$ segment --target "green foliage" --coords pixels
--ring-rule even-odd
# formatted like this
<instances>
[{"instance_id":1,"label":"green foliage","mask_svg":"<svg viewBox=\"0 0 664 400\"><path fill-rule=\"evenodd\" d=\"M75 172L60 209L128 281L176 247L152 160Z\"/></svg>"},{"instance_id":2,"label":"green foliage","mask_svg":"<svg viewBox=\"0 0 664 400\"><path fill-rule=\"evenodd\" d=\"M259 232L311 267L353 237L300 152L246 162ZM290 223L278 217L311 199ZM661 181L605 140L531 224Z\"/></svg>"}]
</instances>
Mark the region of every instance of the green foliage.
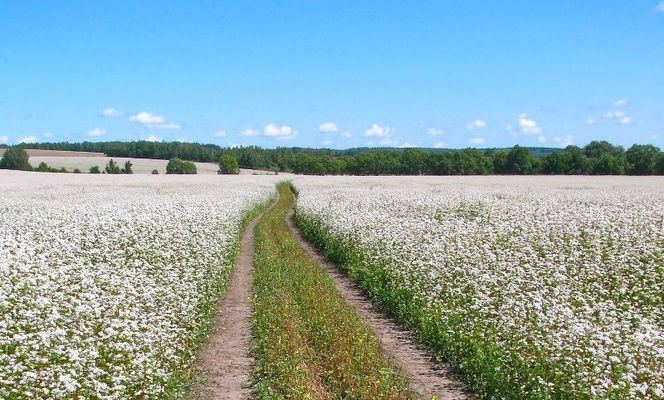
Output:
<instances>
[{"instance_id":1,"label":"green foliage","mask_svg":"<svg viewBox=\"0 0 664 400\"><path fill-rule=\"evenodd\" d=\"M95 165L96 166L92 166L89 170L89 173L94 174L100 174L101 172L99 166Z\"/></svg>"},{"instance_id":2,"label":"green foliage","mask_svg":"<svg viewBox=\"0 0 664 400\"><path fill-rule=\"evenodd\" d=\"M81 170L77 168L76 167L73 171L73 173L78 174L82 173L81 172Z\"/></svg>"},{"instance_id":3,"label":"green foliage","mask_svg":"<svg viewBox=\"0 0 664 400\"><path fill-rule=\"evenodd\" d=\"M381 352L378 340L351 307L346 304L329 277L301 246L286 224L285 219L293 201L288 185L283 183L278 186L280 197L276 205L263 216L256 228L255 240L256 246L253 265L252 330L252 353L256 361L254 376L257 399L290 398L313 399L408 399L415 398L404 380Z\"/></svg>"},{"instance_id":4,"label":"green foliage","mask_svg":"<svg viewBox=\"0 0 664 400\"><path fill-rule=\"evenodd\" d=\"M7 169L18 170L31 171L32 167L29 163L29 157L27 153L23 148L13 146L8 148L5 152L3 156L0 160L0 169Z\"/></svg>"},{"instance_id":5,"label":"green foliage","mask_svg":"<svg viewBox=\"0 0 664 400\"><path fill-rule=\"evenodd\" d=\"M38 166L35 170L35 171L40 172L61 173L66 173L68 172L66 168L64 167L59 168L49 167L45 162L41 162ZM80 174L80 169L79 172Z\"/></svg>"},{"instance_id":6,"label":"green foliage","mask_svg":"<svg viewBox=\"0 0 664 400\"><path fill-rule=\"evenodd\" d=\"M127 160L124 165L125 166L121 169L121 173L126 174L133 174L132 165L131 161Z\"/></svg>"},{"instance_id":7,"label":"green foliage","mask_svg":"<svg viewBox=\"0 0 664 400\"><path fill-rule=\"evenodd\" d=\"M227 154L220 156L219 162L219 169L218 173L223 174L239 174L240 170L239 171L239 166L236 158L231 155Z\"/></svg>"},{"instance_id":8,"label":"green foliage","mask_svg":"<svg viewBox=\"0 0 664 400\"><path fill-rule=\"evenodd\" d=\"M168 163L166 169L166 174L197 174L197 169L194 163L182 160L178 158L172 158Z\"/></svg>"},{"instance_id":9,"label":"green foliage","mask_svg":"<svg viewBox=\"0 0 664 400\"><path fill-rule=\"evenodd\" d=\"M158 169L153 169L151 173L151 174L155 175L158 175L159 173Z\"/></svg>"},{"instance_id":10,"label":"green foliage","mask_svg":"<svg viewBox=\"0 0 664 400\"><path fill-rule=\"evenodd\" d=\"M661 156L660 149L652 145L637 145L635 144L625 152L625 156L627 164L627 173L634 175L648 175L656 173L658 160Z\"/></svg>"},{"instance_id":11,"label":"green foliage","mask_svg":"<svg viewBox=\"0 0 664 400\"><path fill-rule=\"evenodd\" d=\"M241 168L292 172L305 174L404 175L454 175L511 174L664 174L658 164L661 153L656 147L647 145L633 145L628 154L621 146L615 146L605 141L594 141L582 148L570 146L562 150L550 148L524 148L519 146L509 149L427 149L357 148L344 150L293 148L264 149L256 146L225 148L210 144L136 141L132 142L35 143L29 146L42 149L102 152L111 157L166 159L177 158L183 160L219 163L223 156L233 157Z\"/></svg>"},{"instance_id":12,"label":"green foliage","mask_svg":"<svg viewBox=\"0 0 664 400\"><path fill-rule=\"evenodd\" d=\"M105 172L108 174L120 174L121 170L117 163L112 159L110 159L105 168Z\"/></svg>"}]
</instances>

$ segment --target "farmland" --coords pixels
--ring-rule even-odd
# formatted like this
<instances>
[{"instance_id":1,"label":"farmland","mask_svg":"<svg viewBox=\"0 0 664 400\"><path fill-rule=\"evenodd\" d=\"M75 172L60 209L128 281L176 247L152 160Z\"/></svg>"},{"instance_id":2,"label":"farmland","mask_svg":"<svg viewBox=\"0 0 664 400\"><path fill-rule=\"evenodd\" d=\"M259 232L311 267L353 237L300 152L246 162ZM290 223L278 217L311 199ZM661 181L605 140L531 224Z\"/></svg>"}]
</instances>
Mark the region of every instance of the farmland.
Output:
<instances>
[{"instance_id":1,"label":"farmland","mask_svg":"<svg viewBox=\"0 0 664 400\"><path fill-rule=\"evenodd\" d=\"M664 397L664 259L664 186L661 179L476 177L470 178L299 178L293 181L298 190L297 224L328 258L334 260L388 312L400 322L416 330L421 341L434 349L440 359L452 363L475 393L484 398L574 398L651 399Z\"/></svg>"},{"instance_id":2,"label":"farmland","mask_svg":"<svg viewBox=\"0 0 664 400\"><path fill-rule=\"evenodd\" d=\"M200 373L199 358L240 248L240 232L258 214L247 274L250 296L245 295L247 328L223 327L234 335L247 335L246 354L254 360L241 389L250 388L256 398L414 398L424 393L404 364L413 361L385 351L383 333L367 324L368 316L357 312L318 260L307 253L286 222L294 200L298 230L329 260L333 261L385 313L411 331L438 363L451 366L467 391L482 399L661 399L664 395L664 183L656 177L291 177L296 199L285 182L278 186L278 201L261 215L257 213L274 195L279 176L82 175L0 171L0 398L186 398ZM212 355L228 342L211 343ZM406 340L397 336L393 345L405 347Z\"/></svg>"},{"instance_id":3,"label":"farmland","mask_svg":"<svg viewBox=\"0 0 664 400\"><path fill-rule=\"evenodd\" d=\"M44 398L153 398L178 397L189 378L200 343L209 328L211 311L227 282L242 225L255 209L273 194L274 182L268 177L234 178L210 177L51 175L0 171L0 364L0 399Z\"/></svg>"}]
</instances>

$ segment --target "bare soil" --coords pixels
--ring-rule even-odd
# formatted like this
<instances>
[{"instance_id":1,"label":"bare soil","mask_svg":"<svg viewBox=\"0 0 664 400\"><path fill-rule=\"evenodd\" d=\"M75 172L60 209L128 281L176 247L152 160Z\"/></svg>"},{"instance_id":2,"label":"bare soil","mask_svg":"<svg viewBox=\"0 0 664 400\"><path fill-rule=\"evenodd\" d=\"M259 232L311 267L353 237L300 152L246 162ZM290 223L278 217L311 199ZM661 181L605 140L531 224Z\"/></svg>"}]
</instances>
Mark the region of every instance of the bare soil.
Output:
<instances>
[{"instance_id":1,"label":"bare soil","mask_svg":"<svg viewBox=\"0 0 664 400\"><path fill-rule=\"evenodd\" d=\"M250 301L251 287L251 268L253 253L253 239L255 226L262 215L261 213L248 225L243 233L239 252L231 279L225 295L218 304L214 319L214 329L202 350L200 357L200 363L201 373L199 379L193 390L191 398L196 400L223 399L247 399L251 397L252 389L250 377L253 366L253 360L249 353L251 305Z\"/></svg>"},{"instance_id":2,"label":"bare soil","mask_svg":"<svg viewBox=\"0 0 664 400\"><path fill-rule=\"evenodd\" d=\"M472 398L467 394L462 383L453 377L449 366L439 364L433 361L432 354L428 351L418 348L414 335L409 331L403 329L378 309L357 286L334 265L326 261L301 234L293 222L293 208L288 215L288 224L291 230L299 240L302 246L328 273L342 296L356 311L373 330L379 339L383 351L388 355L407 378L411 386L422 399L459 400Z\"/></svg>"}]
</instances>

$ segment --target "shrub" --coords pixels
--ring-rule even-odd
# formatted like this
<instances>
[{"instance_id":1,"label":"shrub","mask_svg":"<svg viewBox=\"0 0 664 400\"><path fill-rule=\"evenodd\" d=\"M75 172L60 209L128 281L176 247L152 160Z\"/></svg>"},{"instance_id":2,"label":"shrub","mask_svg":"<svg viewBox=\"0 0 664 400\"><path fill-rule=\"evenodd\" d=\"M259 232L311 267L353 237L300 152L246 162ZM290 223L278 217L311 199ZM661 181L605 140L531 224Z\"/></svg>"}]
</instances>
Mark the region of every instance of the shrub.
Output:
<instances>
[{"instance_id":1,"label":"shrub","mask_svg":"<svg viewBox=\"0 0 664 400\"><path fill-rule=\"evenodd\" d=\"M132 163L128 160L127 160L124 165L124 168L120 171L124 174L133 174L132 165Z\"/></svg>"},{"instance_id":2,"label":"shrub","mask_svg":"<svg viewBox=\"0 0 664 400\"><path fill-rule=\"evenodd\" d=\"M76 167L73 171L73 173L78 174L82 173L81 172L81 170L77 168Z\"/></svg>"},{"instance_id":3,"label":"shrub","mask_svg":"<svg viewBox=\"0 0 664 400\"><path fill-rule=\"evenodd\" d=\"M92 166L89 170L89 173L94 174L100 174L101 172L99 166L95 165L96 166Z\"/></svg>"},{"instance_id":4,"label":"shrub","mask_svg":"<svg viewBox=\"0 0 664 400\"><path fill-rule=\"evenodd\" d=\"M120 174L121 172L120 168L116 162L112 159L111 158L105 168L105 172L108 174Z\"/></svg>"},{"instance_id":5,"label":"shrub","mask_svg":"<svg viewBox=\"0 0 664 400\"><path fill-rule=\"evenodd\" d=\"M33 169L29 162L29 157L27 153L24 149L17 147L9 147L5 152L3 157L0 160L0 169L6 169L19 170L30 171Z\"/></svg>"},{"instance_id":6,"label":"shrub","mask_svg":"<svg viewBox=\"0 0 664 400\"><path fill-rule=\"evenodd\" d=\"M219 160L219 169L218 174L239 174L239 168L237 160L234 156L230 155L222 155Z\"/></svg>"},{"instance_id":7,"label":"shrub","mask_svg":"<svg viewBox=\"0 0 664 400\"><path fill-rule=\"evenodd\" d=\"M151 174L155 175L159 174L159 171L157 169L153 169L151 173Z\"/></svg>"},{"instance_id":8,"label":"shrub","mask_svg":"<svg viewBox=\"0 0 664 400\"><path fill-rule=\"evenodd\" d=\"M169 160L166 169L166 174L197 174L197 169L193 162L184 161L178 158L173 158Z\"/></svg>"}]
</instances>

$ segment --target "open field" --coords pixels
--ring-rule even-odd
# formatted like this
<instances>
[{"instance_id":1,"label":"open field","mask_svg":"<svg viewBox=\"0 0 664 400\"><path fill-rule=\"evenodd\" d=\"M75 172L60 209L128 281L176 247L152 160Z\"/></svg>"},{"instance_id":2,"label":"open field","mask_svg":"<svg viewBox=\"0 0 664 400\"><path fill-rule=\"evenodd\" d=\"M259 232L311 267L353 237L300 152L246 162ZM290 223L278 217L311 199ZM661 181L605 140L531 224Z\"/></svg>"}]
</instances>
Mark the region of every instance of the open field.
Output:
<instances>
[{"instance_id":1,"label":"open field","mask_svg":"<svg viewBox=\"0 0 664 400\"><path fill-rule=\"evenodd\" d=\"M67 151L55 150L30 149L25 149L29 157L68 157L105 157L104 153L86 152ZM6 150L5 148L0 148L0 158Z\"/></svg>"},{"instance_id":2,"label":"open field","mask_svg":"<svg viewBox=\"0 0 664 400\"><path fill-rule=\"evenodd\" d=\"M115 176L26 173L0 170L0 344L0 399L46 398L155 398L178 397L192 370L199 345L210 324L211 313L227 282L236 251L243 218L256 206L267 200L274 191L274 177L168 176Z\"/></svg>"},{"instance_id":3,"label":"open field","mask_svg":"<svg viewBox=\"0 0 664 400\"><path fill-rule=\"evenodd\" d=\"M660 399L664 394L664 182L661 178L555 177L337 178L298 178L293 181L299 192L297 212L298 225L326 256L335 261L386 310L405 325L416 330L422 342L433 348L441 359L451 362L481 398Z\"/></svg>"}]
</instances>

